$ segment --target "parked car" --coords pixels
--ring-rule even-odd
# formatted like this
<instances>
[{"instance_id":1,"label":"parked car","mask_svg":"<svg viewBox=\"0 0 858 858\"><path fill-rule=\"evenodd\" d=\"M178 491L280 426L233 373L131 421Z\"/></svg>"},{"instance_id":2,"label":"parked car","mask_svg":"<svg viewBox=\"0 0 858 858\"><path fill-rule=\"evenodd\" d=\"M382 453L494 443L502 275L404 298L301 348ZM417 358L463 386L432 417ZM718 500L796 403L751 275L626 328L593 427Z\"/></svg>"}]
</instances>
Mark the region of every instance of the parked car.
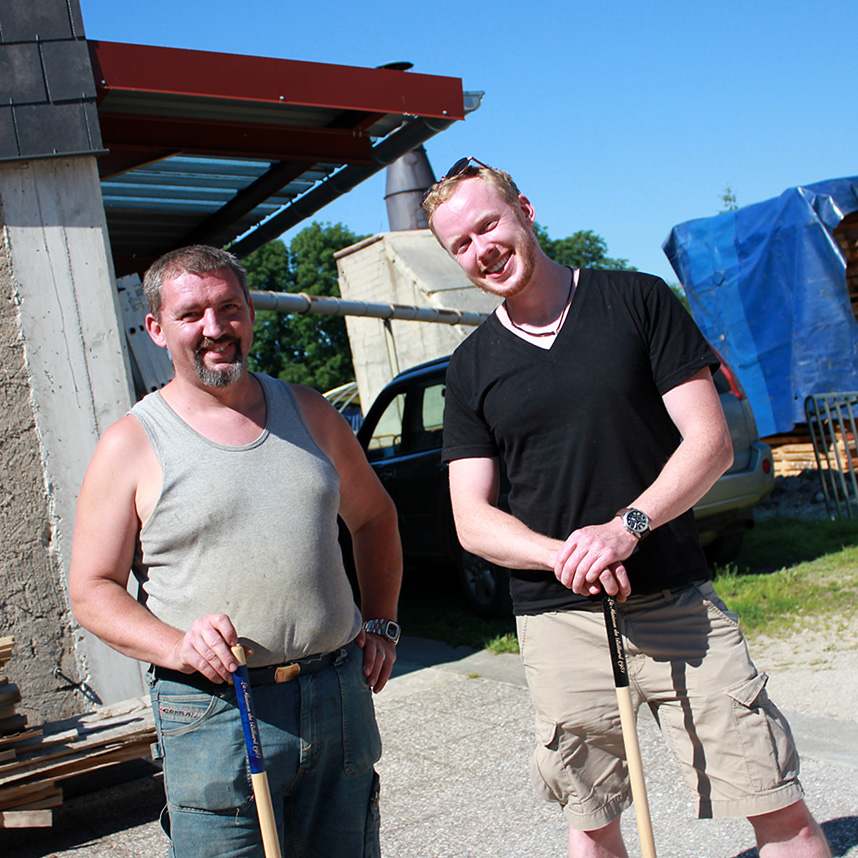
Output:
<instances>
[{"instance_id":1,"label":"parked car","mask_svg":"<svg viewBox=\"0 0 858 858\"><path fill-rule=\"evenodd\" d=\"M356 434L369 460L397 507L405 561L449 562L457 570L468 604L480 616L497 616L510 613L509 572L462 549L456 536L450 504L447 465L441 461L446 371L449 358L444 357L402 372L380 392ZM694 508L701 539L711 563L723 563L737 556L745 530L753 526L753 507L769 493L775 483L771 449L760 440L750 403L730 370L724 364L714 377L731 433L734 450L734 464Z\"/></svg>"}]
</instances>

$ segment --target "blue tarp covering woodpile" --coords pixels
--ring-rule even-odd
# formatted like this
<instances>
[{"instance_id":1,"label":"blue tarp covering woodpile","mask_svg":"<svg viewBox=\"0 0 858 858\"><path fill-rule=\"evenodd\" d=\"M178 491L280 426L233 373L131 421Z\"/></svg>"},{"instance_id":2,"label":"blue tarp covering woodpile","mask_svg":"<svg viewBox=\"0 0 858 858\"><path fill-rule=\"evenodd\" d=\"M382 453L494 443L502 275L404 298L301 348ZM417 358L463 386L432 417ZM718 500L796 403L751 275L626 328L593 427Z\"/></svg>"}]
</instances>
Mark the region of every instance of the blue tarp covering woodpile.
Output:
<instances>
[{"instance_id":1,"label":"blue tarp covering woodpile","mask_svg":"<svg viewBox=\"0 0 858 858\"><path fill-rule=\"evenodd\" d=\"M779 197L707 218L694 220L675 226L662 247L686 291L695 321L737 374L750 399L762 436L789 431L804 420L804 400L807 395L836 391L858 391L858 327L846 285L846 260L832 233L844 217L858 209L858 176L790 188Z\"/></svg>"}]
</instances>

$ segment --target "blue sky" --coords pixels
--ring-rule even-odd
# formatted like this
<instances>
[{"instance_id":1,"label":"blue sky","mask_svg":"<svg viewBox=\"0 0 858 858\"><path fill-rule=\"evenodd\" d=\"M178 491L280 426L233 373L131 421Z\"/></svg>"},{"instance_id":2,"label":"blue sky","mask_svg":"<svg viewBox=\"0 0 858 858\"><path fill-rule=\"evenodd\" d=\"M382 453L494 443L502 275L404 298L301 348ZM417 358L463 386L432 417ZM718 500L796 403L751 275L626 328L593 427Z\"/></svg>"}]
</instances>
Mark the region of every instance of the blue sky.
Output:
<instances>
[{"instance_id":1,"label":"blue sky","mask_svg":"<svg viewBox=\"0 0 858 858\"><path fill-rule=\"evenodd\" d=\"M575 0L413 3L378 0L366 4L337 0L297 3L284 0L151 0L130 3L80 0L88 38L372 67L396 60L412 61L415 72L460 77L465 89L486 92L481 108L425 145L437 176L464 154L508 170L536 208L537 219L555 239L588 228L606 238L610 256L626 258L637 268L677 280L660 247L674 224L720 212L728 184L742 206L775 196L791 186L858 174L858 116L851 102L851 70L854 65L855 2L780 0L693 2L615 0L609 3ZM341 222L359 234L387 230L383 171L316 216L321 222Z\"/></svg>"}]
</instances>

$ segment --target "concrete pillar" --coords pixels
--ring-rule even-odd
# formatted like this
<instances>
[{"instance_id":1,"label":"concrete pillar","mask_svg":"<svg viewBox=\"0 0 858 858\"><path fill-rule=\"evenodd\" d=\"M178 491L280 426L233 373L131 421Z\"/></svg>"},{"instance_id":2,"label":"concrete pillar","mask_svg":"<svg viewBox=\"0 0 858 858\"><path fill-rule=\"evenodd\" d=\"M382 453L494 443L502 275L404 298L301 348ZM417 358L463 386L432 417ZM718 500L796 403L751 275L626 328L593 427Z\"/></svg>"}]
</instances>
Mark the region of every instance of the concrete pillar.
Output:
<instances>
[{"instance_id":1,"label":"concrete pillar","mask_svg":"<svg viewBox=\"0 0 858 858\"><path fill-rule=\"evenodd\" d=\"M23 690L19 711L45 721L90 708L95 700L110 702L144 693L139 666L75 628L68 606L66 583L71 552L76 498L85 470L101 432L129 409L132 399L129 365L120 329L118 308L95 156L83 155L0 162L0 349L4 408L0 431L0 634L14 634L18 646L8 674Z\"/></svg>"}]
</instances>

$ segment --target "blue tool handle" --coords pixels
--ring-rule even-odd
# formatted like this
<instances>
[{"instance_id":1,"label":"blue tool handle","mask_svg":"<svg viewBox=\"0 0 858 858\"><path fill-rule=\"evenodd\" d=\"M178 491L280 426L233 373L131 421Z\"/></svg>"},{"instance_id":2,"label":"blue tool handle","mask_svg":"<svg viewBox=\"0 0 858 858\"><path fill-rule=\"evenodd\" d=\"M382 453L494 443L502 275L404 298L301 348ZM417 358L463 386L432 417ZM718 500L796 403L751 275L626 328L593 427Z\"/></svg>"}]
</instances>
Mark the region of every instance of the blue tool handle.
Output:
<instances>
[{"instance_id":1,"label":"blue tool handle","mask_svg":"<svg viewBox=\"0 0 858 858\"><path fill-rule=\"evenodd\" d=\"M265 773L265 763L259 731L253 703L248 673L246 665L242 664L236 670L233 675L240 715L245 738L245 742L251 774Z\"/></svg>"}]
</instances>

